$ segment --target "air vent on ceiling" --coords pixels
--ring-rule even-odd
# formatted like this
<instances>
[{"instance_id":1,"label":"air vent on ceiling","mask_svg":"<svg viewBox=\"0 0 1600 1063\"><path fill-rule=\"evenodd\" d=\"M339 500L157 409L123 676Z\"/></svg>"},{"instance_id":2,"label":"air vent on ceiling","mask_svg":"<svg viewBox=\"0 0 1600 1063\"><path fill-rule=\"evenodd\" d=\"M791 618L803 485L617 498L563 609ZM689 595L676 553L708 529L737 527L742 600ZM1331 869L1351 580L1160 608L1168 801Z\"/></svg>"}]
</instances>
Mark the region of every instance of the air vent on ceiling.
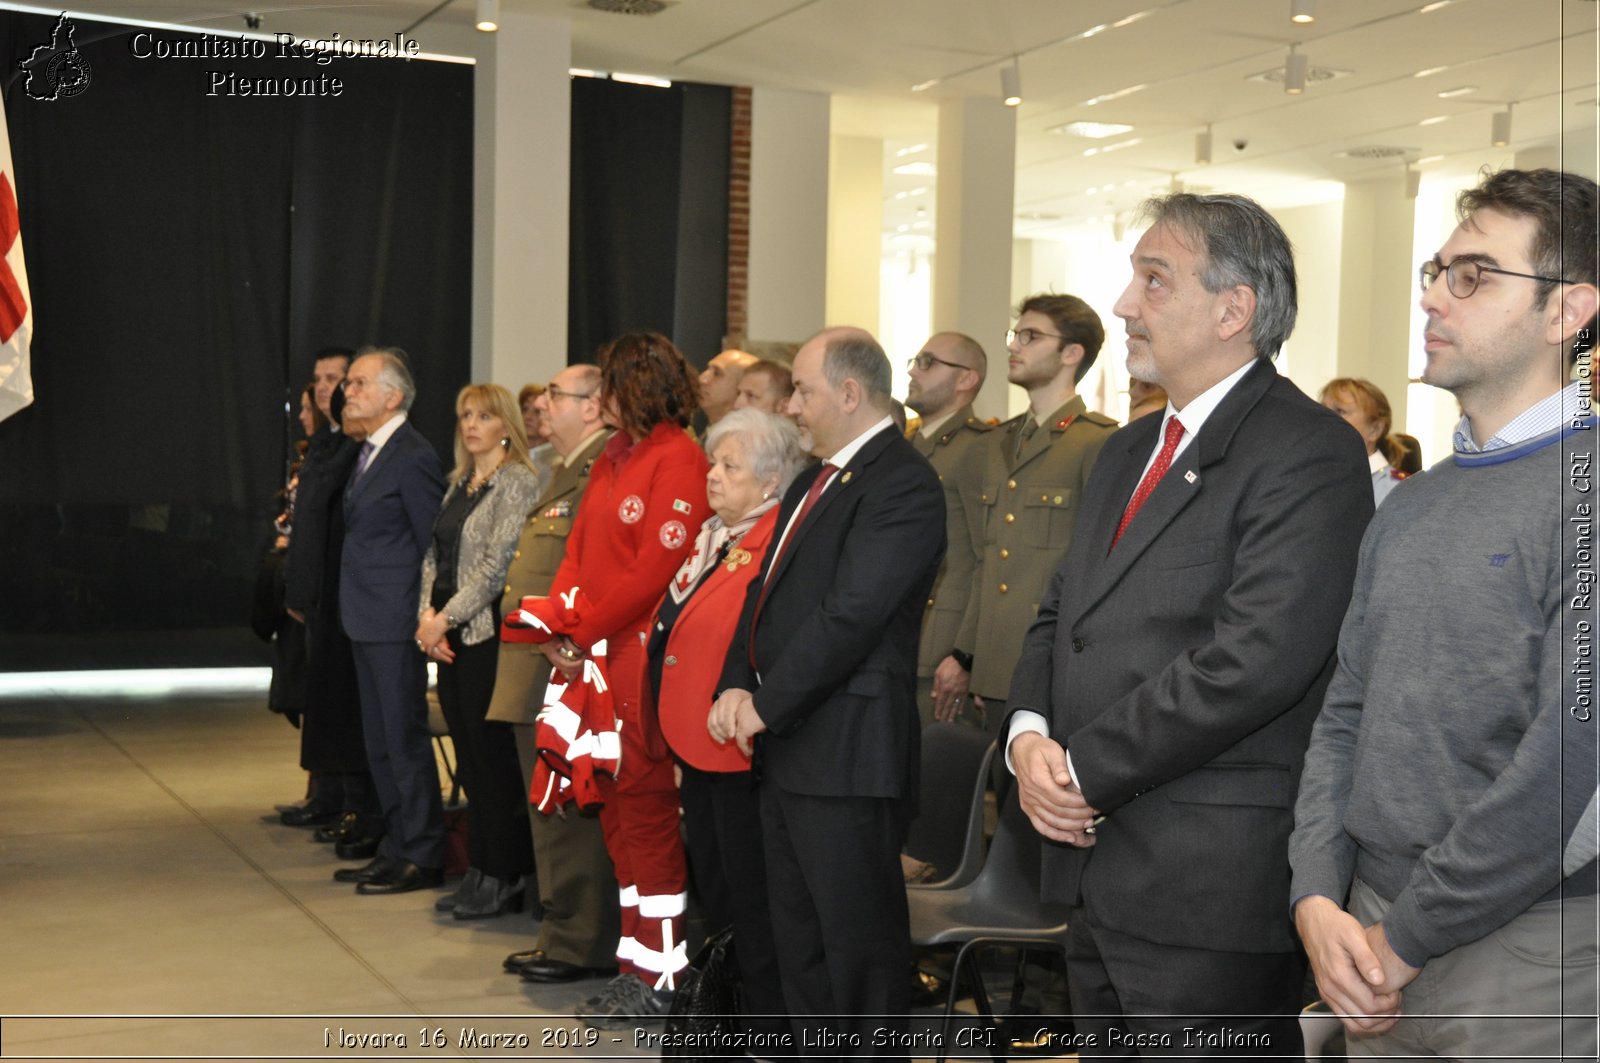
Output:
<instances>
[{"instance_id":1,"label":"air vent on ceiling","mask_svg":"<svg viewBox=\"0 0 1600 1063\"><path fill-rule=\"evenodd\" d=\"M1308 84L1317 84L1350 76L1354 71L1313 66L1308 68L1306 78ZM1244 80L1251 81L1282 84L1285 80L1285 67L1279 66L1247 76Z\"/></svg>"},{"instance_id":2,"label":"air vent on ceiling","mask_svg":"<svg viewBox=\"0 0 1600 1063\"><path fill-rule=\"evenodd\" d=\"M598 11L626 15L648 16L658 14L669 5L665 0L586 0L587 6Z\"/></svg>"},{"instance_id":3,"label":"air vent on ceiling","mask_svg":"<svg viewBox=\"0 0 1600 1063\"><path fill-rule=\"evenodd\" d=\"M1367 145L1347 149L1334 154L1339 157L1367 160L1380 160L1400 158L1418 149L1379 145Z\"/></svg>"}]
</instances>

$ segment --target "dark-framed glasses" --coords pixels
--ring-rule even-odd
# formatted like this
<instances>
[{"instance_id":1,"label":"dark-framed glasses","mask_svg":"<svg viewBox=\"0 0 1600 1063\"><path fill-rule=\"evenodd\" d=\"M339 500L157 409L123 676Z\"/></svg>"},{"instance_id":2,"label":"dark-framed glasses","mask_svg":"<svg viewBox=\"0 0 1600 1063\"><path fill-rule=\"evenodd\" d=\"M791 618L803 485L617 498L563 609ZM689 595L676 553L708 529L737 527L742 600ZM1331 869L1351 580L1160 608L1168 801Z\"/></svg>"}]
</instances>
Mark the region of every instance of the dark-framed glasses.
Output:
<instances>
[{"instance_id":1,"label":"dark-framed glasses","mask_svg":"<svg viewBox=\"0 0 1600 1063\"><path fill-rule=\"evenodd\" d=\"M1419 281L1421 292L1426 293L1441 274L1445 276L1448 289L1453 296L1462 300L1471 296L1476 292L1482 273L1494 273L1557 284L1573 282L1558 278L1522 273L1485 265L1476 259L1459 256L1446 266L1436 259L1423 262L1419 268Z\"/></svg>"},{"instance_id":2,"label":"dark-framed glasses","mask_svg":"<svg viewBox=\"0 0 1600 1063\"><path fill-rule=\"evenodd\" d=\"M936 364L961 370L969 367L939 358L926 351L924 351L908 360L906 367L908 371L915 369L925 372L931 369Z\"/></svg>"},{"instance_id":3,"label":"dark-framed glasses","mask_svg":"<svg viewBox=\"0 0 1600 1063\"><path fill-rule=\"evenodd\" d=\"M1006 334L1008 347L1014 340L1019 346L1026 347L1042 336L1061 340L1067 338L1056 334L1049 333L1033 328L1025 327L1018 329L1009 329Z\"/></svg>"},{"instance_id":4,"label":"dark-framed glasses","mask_svg":"<svg viewBox=\"0 0 1600 1063\"><path fill-rule=\"evenodd\" d=\"M566 391L554 385L549 385L546 389L546 394L548 401L553 402L563 398L577 400L585 399L593 397L593 392L586 393Z\"/></svg>"}]
</instances>

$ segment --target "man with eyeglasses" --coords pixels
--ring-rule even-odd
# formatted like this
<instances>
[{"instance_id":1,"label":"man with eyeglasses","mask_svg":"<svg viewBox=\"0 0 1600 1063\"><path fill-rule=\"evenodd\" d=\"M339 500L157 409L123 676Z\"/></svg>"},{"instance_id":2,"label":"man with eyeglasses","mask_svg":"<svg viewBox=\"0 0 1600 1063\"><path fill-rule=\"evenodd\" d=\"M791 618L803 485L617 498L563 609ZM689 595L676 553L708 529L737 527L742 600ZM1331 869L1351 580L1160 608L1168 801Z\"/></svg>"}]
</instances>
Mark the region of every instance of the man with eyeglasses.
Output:
<instances>
[{"instance_id":1,"label":"man with eyeglasses","mask_svg":"<svg viewBox=\"0 0 1600 1063\"><path fill-rule=\"evenodd\" d=\"M1033 622L1050 577L1070 543L1082 490L1103 444L1118 423L1088 408L1075 387L1095 362L1106 335L1100 317L1082 300L1071 295L1035 294L1022 302L1015 327L1007 333L1008 381L1028 391L1029 410L989 433L981 447L970 448L955 476L960 486L966 537L980 556L959 629L935 672L933 694L936 719L964 718L969 697L973 719L995 734L1004 718L1012 674L1026 631Z\"/></svg>"},{"instance_id":2,"label":"man with eyeglasses","mask_svg":"<svg viewBox=\"0 0 1600 1063\"><path fill-rule=\"evenodd\" d=\"M504 968L533 982L566 982L616 973L614 951L620 920L614 874L598 819L560 812L549 816L529 810L541 905L533 906L540 933L533 949L508 955ZM551 485L528 515L508 570L503 602L520 602L524 596L548 594L564 556L566 543L593 463L611 435L602 422L599 368L581 363L560 371L534 403L543 416L540 425L559 455ZM535 724L551 666L539 647L502 641L489 720L512 723L526 788L536 765Z\"/></svg>"},{"instance_id":3,"label":"man with eyeglasses","mask_svg":"<svg viewBox=\"0 0 1600 1063\"><path fill-rule=\"evenodd\" d=\"M949 547L924 613L918 660L918 711L924 727L935 718L935 670L956 643L957 634L971 591L978 558L977 545L968 531L960 500L965 485L959 473L968 452L979 447L993 427L974 413L972 404L986 377L987 359L983 348L973 339L958 332L940 332L929 338L907 365L910 377L906 405L921 416L921 425L910 439L914 447L928 459L938 473L944 489Z\"/></svg>"},{"instance_id":4,"label":"man with eyeglasses","mask_svg":"<svg viewBox=\"0 0 1600 1063\"><path fill-rule=\"evenodd\" d=\"M1594 822L1583 817L1596 791L1596 721L1593 703L1593 459L1595 439L1590 363L1597 305L1597 188L1588 178L1551 170L1505 170L1457 197L1458 228L1421 271L1426 383L1451 391L1463 409L1451 457L1400 485L1383 504L1364 539L1354 594L1339 642L1339 667L1311 737L1290 847L1294 917L1324 997L1347 1026L1349 1055L1550 1058L1596 1058L1596 875Z\"/></svg>"}]
</instances>

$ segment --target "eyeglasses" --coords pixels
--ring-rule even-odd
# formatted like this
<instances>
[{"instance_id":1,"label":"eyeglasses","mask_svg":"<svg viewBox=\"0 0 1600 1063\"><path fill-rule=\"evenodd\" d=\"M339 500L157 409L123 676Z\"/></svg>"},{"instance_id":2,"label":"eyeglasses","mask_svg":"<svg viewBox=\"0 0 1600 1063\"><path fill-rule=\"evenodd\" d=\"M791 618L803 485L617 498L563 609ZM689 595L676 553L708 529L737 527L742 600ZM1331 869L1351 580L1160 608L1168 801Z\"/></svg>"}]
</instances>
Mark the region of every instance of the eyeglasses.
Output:
<instances>
[{"instance_id":1,"label":"eyeglasses","mask_svg":"<svg viewBox=\"0 0 1600 1063\"><path fill-rule=\"evenodd\" d=\"M1464 299L1474 295L1482 273L1495 273L1552 283L1575 283L1563 279L1522 273L1485 265L1472 258L1458 257L1446 266L1434 259L1422 263L1419 269L1419 282L1422 293L1426 293L1443 272L1449 292L1457 298Z\"/></svg>"},{"instance_id":2,"label":"eyeglasses","mask_svg":"<svg viewBox=\"0 0 1600 1063\"><path fill-rule=\"evenodd\" d=\"M1006 334L1007 345L1014 341L1020 346L1026 347L1039 338L1044 337L1055 338L1063 341L1066 337L1031 328L1022 328L1020 329L1009 329Z\"/></svg>"},{"instance_id":3,"label":"eyeglasses","mask_svg":"<svg viewBox=\"0 0 1600 1063\"><path fill-rule=\"evenodd\" d=\"M962 370L969 368L964 365L944 360L924 351L908 360L906 367L908 371L915 369L926 372L935 364Z\"/></svg>"},{"instance_id":4,"label":"eyeglasses","mask_svg":"<svg viewBox=\"0 0 1600 1063\"><path fill-rule=\"evenodd\" d=\"M553 385L548 385L545 394L551 403L563 398L572 399L585 399L593 397L593 392L586 393L570 392Z\"/></svg>"}]
</instances>

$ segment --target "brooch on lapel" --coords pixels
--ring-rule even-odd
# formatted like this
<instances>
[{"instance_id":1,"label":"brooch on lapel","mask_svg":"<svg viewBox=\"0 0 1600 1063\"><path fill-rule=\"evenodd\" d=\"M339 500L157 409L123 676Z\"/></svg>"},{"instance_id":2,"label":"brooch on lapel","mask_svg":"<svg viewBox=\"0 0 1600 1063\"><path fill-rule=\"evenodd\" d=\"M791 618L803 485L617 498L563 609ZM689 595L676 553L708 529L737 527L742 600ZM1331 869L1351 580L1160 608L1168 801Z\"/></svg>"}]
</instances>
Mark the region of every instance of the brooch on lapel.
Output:
<instances>
[{"instance_id":1,"label":"brooch on lapel","mask_svg":"<svg viewBox=\"0 0 1600 1063\"><path fill-rule=\"evenodd\" d=\"M853 471L846 471L842 476L840 480L841 485L849 483L853 476Z\"/></svg>"},{"instance_id":2,"label":"brooch on lapel","mask_svg":"<svg viewBox=\"0 0 1600 1063\"><path fill-rule=\"evenodd\" d=\"M739 567L750 563L753 559L751 552L741 547L736 547L729 551L725 564L729 573L736 572Z\"/></svg>"}]
</instances>

